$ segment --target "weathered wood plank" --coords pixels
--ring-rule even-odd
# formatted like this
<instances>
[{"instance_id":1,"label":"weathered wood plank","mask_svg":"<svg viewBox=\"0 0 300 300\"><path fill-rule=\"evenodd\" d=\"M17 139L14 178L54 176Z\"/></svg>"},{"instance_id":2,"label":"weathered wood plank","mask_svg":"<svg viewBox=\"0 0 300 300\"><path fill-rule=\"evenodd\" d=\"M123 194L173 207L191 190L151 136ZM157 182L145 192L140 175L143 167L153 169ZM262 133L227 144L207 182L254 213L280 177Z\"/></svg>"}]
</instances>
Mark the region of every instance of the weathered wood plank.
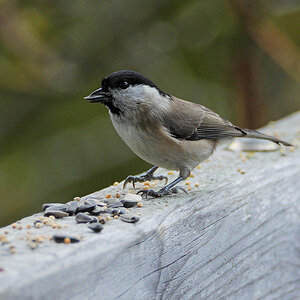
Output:
<instances>
[{"instance_id":1,"label":"weathered wood plank","mask_svg":"<svg viewBox=\"0 0 300 300\"><path fill-rule=\"evenodd\" d=\"M32 235L42 234L50 236L56 231L84 235L85 239L78 244L66 245L47 241L34 250L30 250L25 241L18 239L25 234L26 230L14 230L9 227L0 229L1 235L6 228L10 231L7 236L16 247L17 253L13 255L7 250L10 244L0 246L0 291L0 299L185 299L300 299L300 151L299 147L293 151L287 150L265 153L259 152L248 158L240 157L240 154L220 149L216 153L210 162L203 163L201 169L197 169L192 173L196 176L188 180L193 188L187 195L183 194L144 201L144 207L130 209L141 216L141 220L136 224L127 224L117 220L109 221L101 234L90 233L85 224L75 224L74 217L63 218L59 223L70 227L66 229L54 229L47 227L39 229L31 229ZM300 113L296 113L267 127L267 132L271 133L278 132L281 138L300 144ZM92 194L101 198L106 194L121 191L121 184ZM20 224L25 225L32 222L35 216L22 219ZM197 182L200 187L193 187Z\"/></svg>"}]
</instances>

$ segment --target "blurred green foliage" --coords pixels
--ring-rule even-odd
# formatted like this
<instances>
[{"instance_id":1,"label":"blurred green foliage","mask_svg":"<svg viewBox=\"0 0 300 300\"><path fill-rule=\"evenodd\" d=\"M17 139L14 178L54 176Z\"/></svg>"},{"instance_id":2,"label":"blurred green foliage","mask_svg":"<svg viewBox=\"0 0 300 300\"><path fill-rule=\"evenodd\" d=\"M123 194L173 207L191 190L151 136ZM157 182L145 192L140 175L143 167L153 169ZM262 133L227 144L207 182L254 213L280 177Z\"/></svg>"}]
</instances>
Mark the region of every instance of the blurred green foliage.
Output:
<instances>
[{"instance_id":1,"label":"blurred green foliage","mask_svg":"<svg viewBox=\"0 0 300 300\"><path fill-rule=\"evenodd\" d=\"M132 69L140 72L152 79L162 89L169 93L208 106L236 123L251 127L260 126L267 121L277 119L300 108L299 97L299 86L300 6L298 1L222 1L197 0L191 1L165 0L55 1L24 1L8 0L0 2L0 186L1 197L0 226L16 219L40 210L41 204L47 202L67 202L75 196L87 194L145 169L149 166L133 154L116 134L110 122L106 109L100 105L84 103L83 97L99 86L101 78L114 71L122 69Z\"/></svg>"}]
</instances>

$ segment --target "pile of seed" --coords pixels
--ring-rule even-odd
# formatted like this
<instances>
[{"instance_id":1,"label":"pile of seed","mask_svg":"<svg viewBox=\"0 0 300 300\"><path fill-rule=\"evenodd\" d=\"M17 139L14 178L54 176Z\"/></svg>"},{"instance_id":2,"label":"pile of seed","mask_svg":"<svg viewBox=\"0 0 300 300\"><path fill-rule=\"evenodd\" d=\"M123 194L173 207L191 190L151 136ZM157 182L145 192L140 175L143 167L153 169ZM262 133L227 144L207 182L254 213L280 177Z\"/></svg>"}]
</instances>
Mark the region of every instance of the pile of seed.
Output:
<instances>
[{"instance_id":1,"label":"pile of seed","mask_svg":"<svg viewBox=\"0 0 300 300\"><path fill-rule=\"evenodd\" d=\"M106 198L105 200L101 200L94 198L88 198L81 204L81 198L77 197L72 201L65 204L59 203L51 203L43 204L42 208L45 216L35 221L34 226L37 227L43 224L54 227L60 226L53 221L56 218L62 218L70 216L75 216L75 221L78 223L86 223L91 230L97 233L102 231L106 222L116 218L128 223L135 223L139 221L139 217L128 213L128 209L135 206L142 207L141 196L134 194L127 194L123 200L118 200ZM80 238L62 235L54 235L53 240L58 243L75 243L80 241Z\"/></svg>"}]
</instances>

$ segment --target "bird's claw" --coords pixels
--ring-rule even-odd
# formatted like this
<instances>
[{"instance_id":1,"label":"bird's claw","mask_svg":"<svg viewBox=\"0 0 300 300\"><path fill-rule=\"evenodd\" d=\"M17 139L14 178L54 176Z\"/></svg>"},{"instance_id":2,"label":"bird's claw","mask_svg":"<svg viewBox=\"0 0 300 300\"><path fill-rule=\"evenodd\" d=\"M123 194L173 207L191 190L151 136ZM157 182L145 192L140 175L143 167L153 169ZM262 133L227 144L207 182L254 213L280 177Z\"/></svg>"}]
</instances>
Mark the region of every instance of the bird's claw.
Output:
<instances>
[{"instance_id":1,"label":"bird's claw","mask_svg":"<svg viewBox=\"0 0 300 300\"><path fill-rule=\"evenodd\" d=\"M135 183L138 182L142 182L154 180L165 180L165 185L168 181L168 179L166 176L162 175L155 176L152 174L150 174L146 173L139 176L131 176L133 175L128 176L124 182L123 187L124 190L127 184L132 182L133 186L134 190L135 188Z\"/></svg>"},{"instance_id":2,"label":"bird's claw","mask_svg":"<svg viewBox=\"0 0 300 300\"><path fill-rule=\"evenodd\" d=\"M149 190L141 190L137 192L137 194L141 194L143 197L145 194L146 198L149 196L157 198L160 197L167 195L176 194L181 190L187 193L187 192L183 187L179 186L177 187L170 188L170 189L165 187L159 190L160 191L155 191L151 189Z\"/></svg>"}]
</instances>

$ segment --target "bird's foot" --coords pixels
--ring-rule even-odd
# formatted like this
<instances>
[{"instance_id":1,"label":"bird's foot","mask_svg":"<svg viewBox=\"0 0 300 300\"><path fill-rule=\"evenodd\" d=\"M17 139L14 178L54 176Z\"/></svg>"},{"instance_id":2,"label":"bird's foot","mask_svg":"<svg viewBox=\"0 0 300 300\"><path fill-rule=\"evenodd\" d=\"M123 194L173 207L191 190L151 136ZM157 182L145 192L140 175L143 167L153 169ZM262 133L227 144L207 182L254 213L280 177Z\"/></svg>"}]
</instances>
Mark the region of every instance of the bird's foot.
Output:
<instances>
[{"instance_id":1,"label":"bird's foot","mask_svg":"<svg viewBox=\"0 0 300 300\"><path fill-rule=\"evenodd\" d=\"M156 176L151 173L145 172L147 173L142 174L138 176L131 176L133 175L128 176L124 182L123 189L125 188L127 184L132 182L134 188L135 190L135 183L137 182L141 182L141 183L146 181L157 180L165 180L165 185L168 181L168 179L166 176L162 175L160 175Z\"/></svg>"},{"instance_id":2,"label":"bird's foot","mask_svg":"<svg viewBox=\"0 0 300 300\"><path fill-rule=\"evenodd\" d=\"M137 192L137 194L141 194L143 197L145 194L146 198L149 196L157 198L160 197L167 195L176 194L181 190L187 193L187 192L183 187L179 186L171 188L165 187L159 190L160 191L155 191L151 189L149 190L141 190Z\"/></svg>"}]
</instances>

